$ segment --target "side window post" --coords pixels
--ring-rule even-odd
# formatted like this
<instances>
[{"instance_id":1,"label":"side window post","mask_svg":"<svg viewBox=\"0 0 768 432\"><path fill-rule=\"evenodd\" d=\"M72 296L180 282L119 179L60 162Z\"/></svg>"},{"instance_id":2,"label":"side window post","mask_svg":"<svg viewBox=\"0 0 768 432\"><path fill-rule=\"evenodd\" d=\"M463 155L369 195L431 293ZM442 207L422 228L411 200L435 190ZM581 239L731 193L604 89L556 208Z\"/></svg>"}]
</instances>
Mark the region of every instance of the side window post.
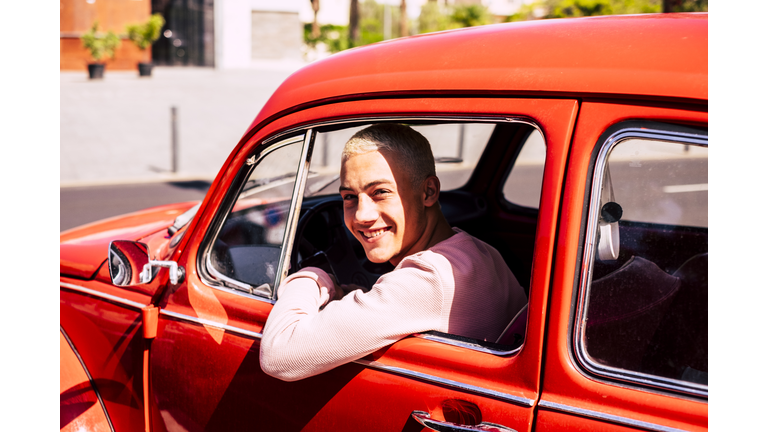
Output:
<instances>
[{"instance_id":1,"label":"side window post","mask_svg":"<svg viewBox=\"0 0 768 432\"><path fill-rule=\"evenodd\" d=\"M311 161L316 133L315 129L309 129L305 134L299 168L297 178L292 195L292 200L282 247L282 254L279 263L279 269L277 273L277 278L275 282L275 288L278 287L287 276L289 270L289 258L291 255L292 247L294 240L296 225L298 221L303 199L303 192L305 187ZM276 288L272 294L272 299L276 299Z\"/></svg>"}]
</instances>

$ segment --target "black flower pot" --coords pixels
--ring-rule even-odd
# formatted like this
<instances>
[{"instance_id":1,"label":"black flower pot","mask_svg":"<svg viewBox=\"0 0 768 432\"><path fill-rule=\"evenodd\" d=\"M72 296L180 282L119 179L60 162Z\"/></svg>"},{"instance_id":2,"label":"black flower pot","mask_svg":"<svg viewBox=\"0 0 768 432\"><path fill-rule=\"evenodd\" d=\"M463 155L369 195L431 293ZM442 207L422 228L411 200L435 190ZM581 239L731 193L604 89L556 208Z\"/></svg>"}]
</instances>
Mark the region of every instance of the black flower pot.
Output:
<instances>
[{"instance_id":1,"label":"black flower pot","mask_svg":"<svg viewBox=\"0 0 768 432\"><path fill-rule=\"evenodd\" d=\"M152 69L153 65L152 63L145 63L140 62L138 65L139 72L139 76L151 76Z\"/></svg>"},{"instance_id":2,"label":"black flower pot","mask_svg":"<svg viewBox=\"0 0 768 432\"><path fill-rule=\"evenodd\" d=\"M101 63L95 63L91 64L88 64L89 79L102 79L104 74L105 64Z\"/></svg>"}]
</instances>

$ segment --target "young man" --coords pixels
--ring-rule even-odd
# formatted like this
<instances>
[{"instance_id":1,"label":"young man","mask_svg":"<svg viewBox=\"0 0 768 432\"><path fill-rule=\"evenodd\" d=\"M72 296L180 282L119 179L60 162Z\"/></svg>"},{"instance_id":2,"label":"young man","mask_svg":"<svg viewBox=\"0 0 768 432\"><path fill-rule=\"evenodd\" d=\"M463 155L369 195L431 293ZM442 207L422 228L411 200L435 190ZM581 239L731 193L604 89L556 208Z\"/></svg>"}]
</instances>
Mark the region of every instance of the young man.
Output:
<instances>
[{"instance_id":1,"label":"young man","mask_svg":"<svg viewBox=\"0 0 768 432\"><path fill-rule=\"evenodd\" d=\"M358 131L346 144L342 156L340 179L340 193L343 199L345 224L363 246L368 260L377 263L388 261L397 267L389 273L382 275L370 291L352 290L346 294L350 287L337 285L330 276L318 268L306 268L290 276L278 287L278 299L264 327L260 355L261 367L269 375L289 382L315 375L364 356L411 334L432 330L495 342L514 316L527 302L524 291L499 254L494 248L456 228L451 228L441 211L438 200L440 189L430 145L422 135L407 126L383 123Z\"/></svg>"}]
</instances>

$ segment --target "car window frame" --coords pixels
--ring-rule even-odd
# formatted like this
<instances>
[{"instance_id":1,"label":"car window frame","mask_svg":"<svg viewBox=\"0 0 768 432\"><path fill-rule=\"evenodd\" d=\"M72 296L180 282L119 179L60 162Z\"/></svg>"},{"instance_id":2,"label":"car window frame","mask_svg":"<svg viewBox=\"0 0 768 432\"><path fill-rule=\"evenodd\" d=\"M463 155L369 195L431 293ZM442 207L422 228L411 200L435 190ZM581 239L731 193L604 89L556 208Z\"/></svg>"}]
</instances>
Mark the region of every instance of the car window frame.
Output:
<instances>
[{"instance_id":1,"label":"car window frame","mask_svg":"<svg viewBox=\"0 0 768 432\"><path fill-rule=\"evenodd\" d=\"M631 139L641 139L668 142L681 145L690 145L708 148L708 131L704 128L695 128L648 121L627 121L612 126L605 131L597 141L590 165L592 174L586 186L579 256L577 264L578 270L574 282L574 298L572 302L570 324L569 351L581 373L607 383L626 385L647 390L659 390L677 395L692 396L698 398L708 398L708 386L695 383L602 365L592 360L587 352L585 341L586 303L592 281L592 275L597 237L596 233L603 176L610 152L616 145Z\"/></svg>"},{"instance_id":2,"label":"car window frame","mask_svg":"<svg viewBox=\"0 0 768 432\"><path fill-rule=\"evenodd\" d=\"M542 128L534 120L521 116L469 115L383 116L361 117L313 122L278 132L262 140L250 156L257 158L251 166L243 165L232 182L226 195L209 226L198 256L198 265L203 283L210 287L272 304L276 302L277 287L287 276L289 262L306 185L313 154L315 139L321 128L365 123L394 122L482 123L505 124L515 123L524 124L539 131L546 144L547 140ZM252 171L264 157L278 148L298 142L300 135L304 140L300 166L292 194L291 203L274 290L267 296L259 292L255 292L254 287L223 275L215 279L210 273L210 255L213 244ZM514 356L521 351L525 343L525 337L517 346L501 347L492 342L486 345L483 341L475 340L469 341L459 335L443 334L432 334L427 332L411 335L414 337L502 357ZM513 159L505 169L508 173L514 163ZM298 139L287 142L293 134ZM474 169L467 183L474 178ZM534 215L538 220L538 209Z\"/></svg>"},{"instance_id":3,"label":"car window frame","mask_svg":"<svg viewBox=\"0 0 768 432\"><path fill-rule=\"evenodd\" d=\"M534 130L530 130L519 142L503 177L503 181L500 181L497 193L499 198L499 204L508 212L538 218L539 207L528 207L508 200L504 195L504 189L508 180L514 169L521 151L531 136L537 130L542 137L545 148L548 146L547 138L542 130L534 125ZM543 177L542 178L542 185L539 191L539 200L540 200L543 187ZM545 153L544 166L546 166L546 155ZM543 176L543 168L542 175Z\"/></svg>"},{"instance_id":4,"label":"car window frame","mask_svg":"<svg viewBox=\"0 0 768 432\"><path fill-rule=\"evenodd\" d=\"M295 226L298 221L298 213L303 197L296 192L303 189L308 173L309 159L316 132L310 128L306 128L303 133L295 133L294 137L284 135L269 138L263 141L240 168L215 216L213 221L209 226L198 256L198 268L203 282L212 288L221 289L274 304L276 297L276 288L287 275L286 257L290 256L295 230ZM250 175L263 159L276 150L301 143L302 148L289 207L285 231L281 245L281 251L274 283L275 289L269 292L259 291L249 284L231 278L217 271L211 261L211 254L214 243L239 197Z\"/></svg>"}]
</instances>

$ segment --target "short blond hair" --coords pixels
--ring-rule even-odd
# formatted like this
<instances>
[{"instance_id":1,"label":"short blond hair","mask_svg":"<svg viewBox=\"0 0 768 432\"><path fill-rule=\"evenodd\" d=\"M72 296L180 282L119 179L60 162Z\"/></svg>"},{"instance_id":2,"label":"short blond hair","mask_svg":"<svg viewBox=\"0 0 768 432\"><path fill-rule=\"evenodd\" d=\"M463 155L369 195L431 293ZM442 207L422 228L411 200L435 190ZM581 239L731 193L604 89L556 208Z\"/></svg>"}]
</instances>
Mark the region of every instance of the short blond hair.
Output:
<instances>
[{"instance_id":1,"label":"short blond hair","mask_svg":"<svg viewBox=\"0 0 768 432\"><path fill-rule=\"evenodd\" d=\"M387 151L397 156L398 162L404 167L413 186L418 187L427 177L436 175L434 157L429 142L423 135L406 125L394 123L378 123L356 132L346 143L342 152L342 163L353 156L374 151Z\"/></svg>"}]
</instances>

